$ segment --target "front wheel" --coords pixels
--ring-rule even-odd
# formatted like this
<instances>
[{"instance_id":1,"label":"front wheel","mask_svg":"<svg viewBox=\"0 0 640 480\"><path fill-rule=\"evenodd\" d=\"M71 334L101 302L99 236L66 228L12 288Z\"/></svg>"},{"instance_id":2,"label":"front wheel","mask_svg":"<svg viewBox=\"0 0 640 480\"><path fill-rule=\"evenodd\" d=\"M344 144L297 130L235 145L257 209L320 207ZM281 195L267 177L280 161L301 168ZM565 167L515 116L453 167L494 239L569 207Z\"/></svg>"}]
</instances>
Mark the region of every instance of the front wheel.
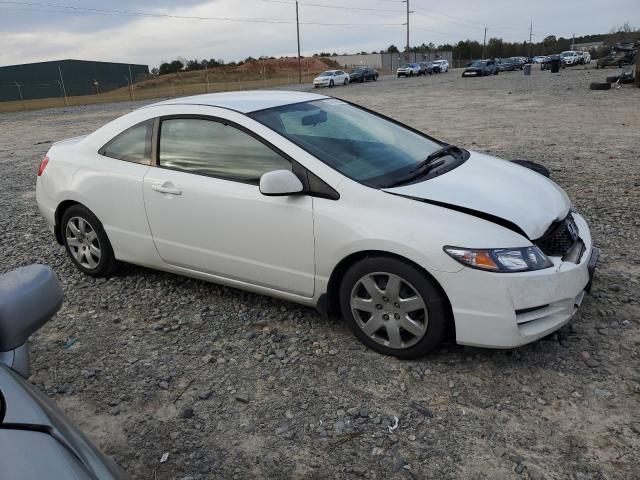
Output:
<instances>
[{"instance_id":1,"label":"front wheel","mask_svg":"<svg viewBox=\"0 0 640 480\"><path fill-rule=\"evenodd\" d=\"M380 256L366 258L353 265L346 273L342 280L340 288L340 303L342 314L349 328L361 342L376 352L407 359L421 357L435 348L444 337L447 321L446 304L432 280L423 272L410 264L394 258Z\"/></svg>"},{"instance_id":2,"label":"front wheel","mask_svg":"<svg viewBox=\"0 0 640 480\"><path fill-rule=\"evenodd\" d=\"M349 80L345 78L343 84L344 85L346 86L349 82Z\"/></svg>"},{"instance_id":3,"label":"front wheel","mask_svg":"<svg viewBox=\"0 0 640 480\"><path fill-rule=\"evenodd\" d=\"M377 81L378 77L378 75L375 75L373 78L374 81Z\"/></svg>"},{"instance_id":4,"label":"front wheel","mask_svg":"<svg viewBox=\"0 0 640 480\"><path fill-rule=\"evenodd\" d=\"M335 86L333 85L335 85L333 80L330 80L329 87L331 88Z\"/></svg>"},{"instance_id":5,"label":"front wheel","mask_svg":"<svg viewBox=\"0 0 640 480\"><path fill-rule=\"evenodd\" d=\"M116 269L117 264L112 247L101 223L95 215L85 207L78 204L67 209L62 217L61 230L65 250L78 269L88 275L95 277L107 276Z\"/></svg>"}]
</instances>

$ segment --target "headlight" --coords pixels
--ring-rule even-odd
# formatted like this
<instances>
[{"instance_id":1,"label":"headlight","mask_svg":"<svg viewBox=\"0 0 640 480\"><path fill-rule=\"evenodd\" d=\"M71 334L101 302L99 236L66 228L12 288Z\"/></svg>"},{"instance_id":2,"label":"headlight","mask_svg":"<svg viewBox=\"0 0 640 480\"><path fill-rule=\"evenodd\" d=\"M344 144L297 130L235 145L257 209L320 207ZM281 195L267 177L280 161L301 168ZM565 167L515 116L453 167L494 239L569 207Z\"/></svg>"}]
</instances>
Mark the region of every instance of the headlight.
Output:
<instances>
[{"instance_id":1,"label":"headlight","mask_svg":"<svg viewBox=\"0 0 640 480\"><path fill-rule=\"evenodd\" d=\"M464 265L473 268L489 271L506 273L507 272L517 272L539 270L551 267L553 263L537 246L533 246L521 248L475 249L469 249L457 247L445 246L444 251L453 258Z\"/></svg>"}]
</instances>

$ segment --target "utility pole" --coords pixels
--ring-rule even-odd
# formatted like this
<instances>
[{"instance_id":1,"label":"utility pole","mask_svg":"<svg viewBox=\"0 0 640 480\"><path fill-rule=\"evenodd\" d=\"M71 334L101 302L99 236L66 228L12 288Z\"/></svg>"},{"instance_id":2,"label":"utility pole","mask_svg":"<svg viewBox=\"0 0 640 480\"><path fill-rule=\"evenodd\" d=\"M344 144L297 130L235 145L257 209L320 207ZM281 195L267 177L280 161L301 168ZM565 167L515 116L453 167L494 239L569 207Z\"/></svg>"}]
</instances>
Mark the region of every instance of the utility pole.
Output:
<instances>
[{"instance_id":1,"label":"utility pole","mask_svg":"<svg viewBox=\"0 0 640 480\"><path fill-rule=\"evenodd\" d=\"M482 51L482 58L484 61L485 55L486 37L487 31L487 27L485 27L484 32L484 37Z\"/></svg>"},{"instance_id":2,"label":"utility pole","mask_svg":"<svg viewBox=\"0 0 640 480\"><path fill-rule=\"evenodd\" d=\"M65 107L68 106L67 96L66 91L60 65L58 65L59 75L64 98Z\"/></svg>"},{"instance_id":3,"label":"utility pole","mask_svg":"<svg viewBox=\"0 0 640 480\"><path fill-rule=\"evenodd\" d=\"M573 33L572 38L571 50L574 50L575 38L575 33Z\"/></svg>"},{"instance_id":4,"label":"utility pole","mask_svg":"<svg viewBox=\"0 0 640 480\"><path fill-rule=\"evenodd\" d=\"M531 21L530 28L530 32L529 43L528 54L529 60L531 57L531 52L532 34L532 23Z\"/></svg>"},{"instance_id":5,"label":"utility pole","mask_svg":"<svg viewBox=\"0 0 640 480\"><path fill-rule=\"evenodd\" d=\"M402 0L403 3L406 3L406 51L408 55L408 53L410 49L410 14L415 12L410 10L410 7L409 0ZM408 57L407 60L408 62Z\"/></svg>"},{"instance_id":6,"label":"utility pole","mask_svg":"<svg viewBox=\"0 0 640 480\"><path fill-rule=\"evenodd\" d=\"M299 80L299 84L302 84L302 70L300 50L300 39L299 16L299 8L298 1L296 0L295 4L296 8L296 15L297 37L297 46L298 66Z\"/></svg>"}]
</instances>

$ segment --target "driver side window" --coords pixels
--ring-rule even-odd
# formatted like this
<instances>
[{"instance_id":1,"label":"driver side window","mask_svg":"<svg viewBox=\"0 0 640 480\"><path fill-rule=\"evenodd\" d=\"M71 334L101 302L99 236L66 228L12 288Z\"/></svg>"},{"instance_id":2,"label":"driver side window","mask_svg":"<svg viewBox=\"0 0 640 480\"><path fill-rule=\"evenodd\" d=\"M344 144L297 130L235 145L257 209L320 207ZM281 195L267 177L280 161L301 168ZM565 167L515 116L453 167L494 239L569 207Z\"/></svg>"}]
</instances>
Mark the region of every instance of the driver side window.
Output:
<instances>
[{"instance_id":1,"label":"driver side window","mask_svg":"<svg viewBox=\"0 0 640 480\"><path fill-rule=\"evenodd\" d=\"M254 137L236 127L213 120L197 118L170 118L162 121L160 132L159 166L191 173L247 183L258 184L261 176L265 173L275 170L292 170L292 164L281 155Z\"/></svg>"}]
</instances>

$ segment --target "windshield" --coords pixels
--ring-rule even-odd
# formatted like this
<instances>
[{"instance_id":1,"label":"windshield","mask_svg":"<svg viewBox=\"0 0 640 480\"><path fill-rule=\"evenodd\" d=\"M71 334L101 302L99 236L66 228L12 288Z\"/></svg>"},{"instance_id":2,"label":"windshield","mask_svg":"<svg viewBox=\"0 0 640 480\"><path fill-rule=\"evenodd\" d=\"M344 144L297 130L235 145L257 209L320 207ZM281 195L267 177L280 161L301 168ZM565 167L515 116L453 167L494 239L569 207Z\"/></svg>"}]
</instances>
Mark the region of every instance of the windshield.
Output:
<instances>
[{"instance_id":1,"label":"windshield","mask_svg":"<svg viewBox=\"0 0 640 480\"><path fill-rule=\"evenodd\" d=\"M363 73L366 71L362 69L358 69L354 70L351 74L354 74Z\"/></svg>"},{"instance_id":2,"label":"windshield","mask_svg":"<svg viewBox=\"0 0 640 480\"><path fill-rule=\"evenodd\" d=\"M252 118L274 130L344 175L363 184L374 187L387 187L395 184L413 170L431 154L442 147L440 143L408 129L391 121L337 99L325 99L315 101L284 106L256 112L251 114Z\"/></svg>"},{"instance_id":3,"label":"windshield","mask_svg":"<svg viewBox=\"0 0 640 480\"><path fill-rule=\"evenodd\" d=\"M334 72L332 71L324 71L326 72L322 72L319 76L321 77L328 76L332 76Z\"/></svg>"},{"instance_id":4,"label":"windshield","mask_svg":"<svg viewBox=\"0 0 640 480\"><path fill-rule=\"evenodd\" d=\"M486 63L485 61L475 61L469 66L476 67L481 67L487 64Z\"/></svg>"},{"instance_id":5,"label":"windshield","mask_svg":"<svg viewBox=\"0 0 640 480\"><path fill-rule=\"evenodd\" d=\"M562 55L564 57L573 56L573 52L562 52L561 56Z\"/></svg>"}]
</instances>

